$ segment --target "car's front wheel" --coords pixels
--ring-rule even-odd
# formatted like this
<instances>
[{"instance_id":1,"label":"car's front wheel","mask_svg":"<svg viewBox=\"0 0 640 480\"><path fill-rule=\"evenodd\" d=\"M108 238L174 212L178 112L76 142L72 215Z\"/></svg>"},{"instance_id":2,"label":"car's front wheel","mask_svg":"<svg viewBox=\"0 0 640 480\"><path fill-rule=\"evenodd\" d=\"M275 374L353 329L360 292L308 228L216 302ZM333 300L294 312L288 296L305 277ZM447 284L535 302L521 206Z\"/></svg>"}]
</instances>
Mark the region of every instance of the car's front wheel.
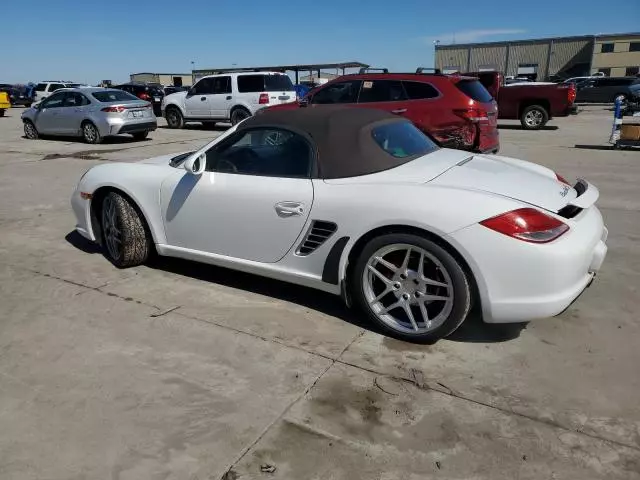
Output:
<instances>
[{"instance_id":1,"label":"car's front wheel","mask_svg":"<svg viewBox=\"0 0 640 480\"><path fill-rule=\"evenodd\" d=\"M30 120L26 120L23 125L25 136L28 139L33 140L38 139L39 135L39 134L35 126Z\"/></svg>"},{"instance_id":2,"label":"car's front wheel","mask_svg":"<svg viewBox=\"0 0 640 480\"><path fill-rule=\"evenodd\" d=\"M399 233L377 236L367 244L359 255L352 272L351 291L357 304L385 333L402 340L414 342L431 342L449 335L459 327L467 317L471 308L472 293L469 280L461 264L445 249L432 241L418 235Z\"/></svg>"},{"instance_id":3,"label":"car's front wheel","mask_svg":"<svg viewBox=\"0 0 640 480\"><path fill-rule=\"evenodd\" d=\"M147 260L151 247L151 239L146 229L141 215L134 206L129 199L116 192L110 192L102 199L101 212L102 242L105 256L115 265L120 268L132 267L143 263Z\"/></svg>"}]
</instances>

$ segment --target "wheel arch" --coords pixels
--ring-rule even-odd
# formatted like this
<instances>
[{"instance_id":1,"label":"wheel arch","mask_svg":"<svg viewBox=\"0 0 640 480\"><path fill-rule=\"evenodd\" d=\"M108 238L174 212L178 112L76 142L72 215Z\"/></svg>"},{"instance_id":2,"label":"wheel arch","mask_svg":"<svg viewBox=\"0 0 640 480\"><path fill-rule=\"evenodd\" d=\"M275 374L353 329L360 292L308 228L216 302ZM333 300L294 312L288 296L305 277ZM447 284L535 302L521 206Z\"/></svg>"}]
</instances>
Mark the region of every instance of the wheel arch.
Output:
<instances>
[{"instance_id":1,"label":"wheel arch","mask_svg":"<svg viewBox=\"0 0 640 480\"><path fill-rule=\"evenodd\" d=\"M527 107L534 106L539 106L545 109L549 118L551 118L551 105L549 99L539 98L528 98L530 99L525 99L520 102L518 110L518 118L520 118Z\"/></svg>"},{"instance_id":2,"label":"wheel arch","mask_svg":"<svg viewBox=\"0 0 640 480\"><path fill-rule=\"evenodd\" d=\"M98 244L102 244L102 229L100 219L100 209L103 200L109 192L115 192L126 198L134 208L142 220L145 230L151 237L155 249L155 244L162 243L158 232L153 229L147 215L144 210L131 194L119 186L109 185L102 185L93 192L89 207L90 211L90 217L92 233Z\"/></svg>"},{"instance_id":3,"label":"wheel arch","mask_svg":"<svg viewBox=\"0 0 640 480\"><path fill-rule=\"evenodd\" d=\"M369 241L376 237L387 234L396 233L412 234L423 237L437 244L453 256L460 264L467 275L472 289L473 300L481 310L484 304L483 299L486 294L486 288L484 280L475 263L460 245L455 245L449 240L444 239L441 235L422 227L397 224L393 224L376 227L366 232L359 237L347 248L343 252L339 268L340 287L342 295L348 305L352 304L349 281L358 256Z\"/></svg>"}]
</instances>

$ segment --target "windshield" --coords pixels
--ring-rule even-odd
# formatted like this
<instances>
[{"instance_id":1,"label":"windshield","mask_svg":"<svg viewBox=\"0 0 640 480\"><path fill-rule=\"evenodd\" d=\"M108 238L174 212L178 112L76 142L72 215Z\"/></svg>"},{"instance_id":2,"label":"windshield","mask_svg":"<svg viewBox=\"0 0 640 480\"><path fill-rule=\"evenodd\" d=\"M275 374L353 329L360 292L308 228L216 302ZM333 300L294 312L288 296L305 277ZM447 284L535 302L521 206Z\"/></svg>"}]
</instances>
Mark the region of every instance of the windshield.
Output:
<instances>
[{"instance_id":1,"label":"windshield","mask_svg":"<svg viewBox=\"0 0 640 480\"><path fill-rule=\"evenodd\" d=\"M434 142L411 123L407 122L395 122L388 124L382 125L372 129L372 136L375 142L386 152L392 156L399 159L406 159L425 155L434 151L439 148Z\"/></svg>"},{"instance_id":2,"label":"windshield","mask_svg":"<svg viewBox=\"0 0 640 480\"><path fill-rule=\"evenodd\" d=\"M132 95L127 92L119 90L104 90L106 91L94 92L93 91L92 95L95 99L102 103L118 102L122 101L126 101L139 100L138 98Z\"/></svg>"}]
</instances>

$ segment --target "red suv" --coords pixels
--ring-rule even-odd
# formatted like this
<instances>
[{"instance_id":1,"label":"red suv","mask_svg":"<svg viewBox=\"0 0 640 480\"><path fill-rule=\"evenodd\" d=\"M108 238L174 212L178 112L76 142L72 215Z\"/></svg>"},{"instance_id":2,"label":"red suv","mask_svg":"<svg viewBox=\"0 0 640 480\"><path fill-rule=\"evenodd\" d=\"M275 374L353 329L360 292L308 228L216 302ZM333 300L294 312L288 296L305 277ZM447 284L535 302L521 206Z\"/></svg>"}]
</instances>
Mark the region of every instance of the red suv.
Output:
<instances>
[{"instance_id":1,"label":"red suv","mask_svg":"<svg viewBox=\"0 0 640 480\"><path fill-rule=\"evenodd\" d=\"M387 69L382 69L382 73L369 73L370 69L361 69L360 73L341 76L309 92L301 101L272 107L274 109L288 109L327 104L351 104L355 107L380 108L409 119L420 129L431 136L443 146L477 152L497 152L499 148L499 136L497 126L497 104L477 78L435 73L423 73L425 69L420 68L414 73L388 73Z\"/></svg>"}]
</instances>

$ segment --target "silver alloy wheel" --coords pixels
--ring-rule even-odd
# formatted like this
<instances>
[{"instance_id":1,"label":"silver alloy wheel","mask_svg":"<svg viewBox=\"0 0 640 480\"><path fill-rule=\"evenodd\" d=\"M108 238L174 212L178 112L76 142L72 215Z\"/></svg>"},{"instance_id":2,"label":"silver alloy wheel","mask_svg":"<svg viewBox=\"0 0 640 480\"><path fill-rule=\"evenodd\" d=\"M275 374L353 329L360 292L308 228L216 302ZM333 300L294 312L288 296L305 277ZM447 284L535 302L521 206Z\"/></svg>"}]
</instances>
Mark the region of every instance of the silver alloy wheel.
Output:
<instances>
[{"instance_id":1,"label":"silver alloy wheel","mask_svg":"<svg viewBox=\"0 0 640 480\"><path fill-rule=\"evenodd\" d=\"M525 122L527 126L534 127L540 126L543 120L543 113L538 110L532 110L528 112L527 112L525 116Z\"/></svg>"},{"instance_id":2,"label":"silver alloy wheel","mask_svg":"<svg viewBox=\"0 0 640 480\"><path fill-rule=\"evenodd\" d=\"M423 248L408 244L390 244L376 251L368 260L362 278L364 296L371 309L379 319L396 331L407 334L421 334L432 331L442 325L451 313L454 305L453 285L450 274L439 259Z\"/></svg>"},{"instance_id":3,"label":"silver alloy wheel","mask_svg":"<svg viewBox=\"0 0 640 480\"><path fill-rule=\"evenodd\" d=\"M172 108L165 113L167 122L170 126L176 126L179 124L179 120L177 112Z\"/></svg>"},{"instance_id":4,"label":"silver alloy wheel","mask_svg":"<svg viewBox=\"0 0 640 480\"><path fill-rule=\"evenodd\" d=\"M25 136L29 139L33 139L37 138L38 135L34 125L29 121L28 121L24 123L24 128Z\"/></svg>"},{"instance_id":5,"label":"silver alloy wheel","mask_svg":"<svg viewBox=\"0 0 640 480\"><path fill-rule=\"evenodd\" d=\"M102 206L102 224L106 246L111 257L115 260L119 259L121 255L122 239L121 232L118 223L118 215L115 203L108 195L104 200Z\"/></svg>"},{"instance_id":6,"label":"silver alloy wheel","mask_svg":"<svg viewBox=\"0 0 640 480\"><path fill-rule=\"evenodd\" d=\"M91 123L86 123L83 128L83 133L86 140L90 143L94 143L98 137L98 133L96 127Z\"/></svg>"}]
</instances>

